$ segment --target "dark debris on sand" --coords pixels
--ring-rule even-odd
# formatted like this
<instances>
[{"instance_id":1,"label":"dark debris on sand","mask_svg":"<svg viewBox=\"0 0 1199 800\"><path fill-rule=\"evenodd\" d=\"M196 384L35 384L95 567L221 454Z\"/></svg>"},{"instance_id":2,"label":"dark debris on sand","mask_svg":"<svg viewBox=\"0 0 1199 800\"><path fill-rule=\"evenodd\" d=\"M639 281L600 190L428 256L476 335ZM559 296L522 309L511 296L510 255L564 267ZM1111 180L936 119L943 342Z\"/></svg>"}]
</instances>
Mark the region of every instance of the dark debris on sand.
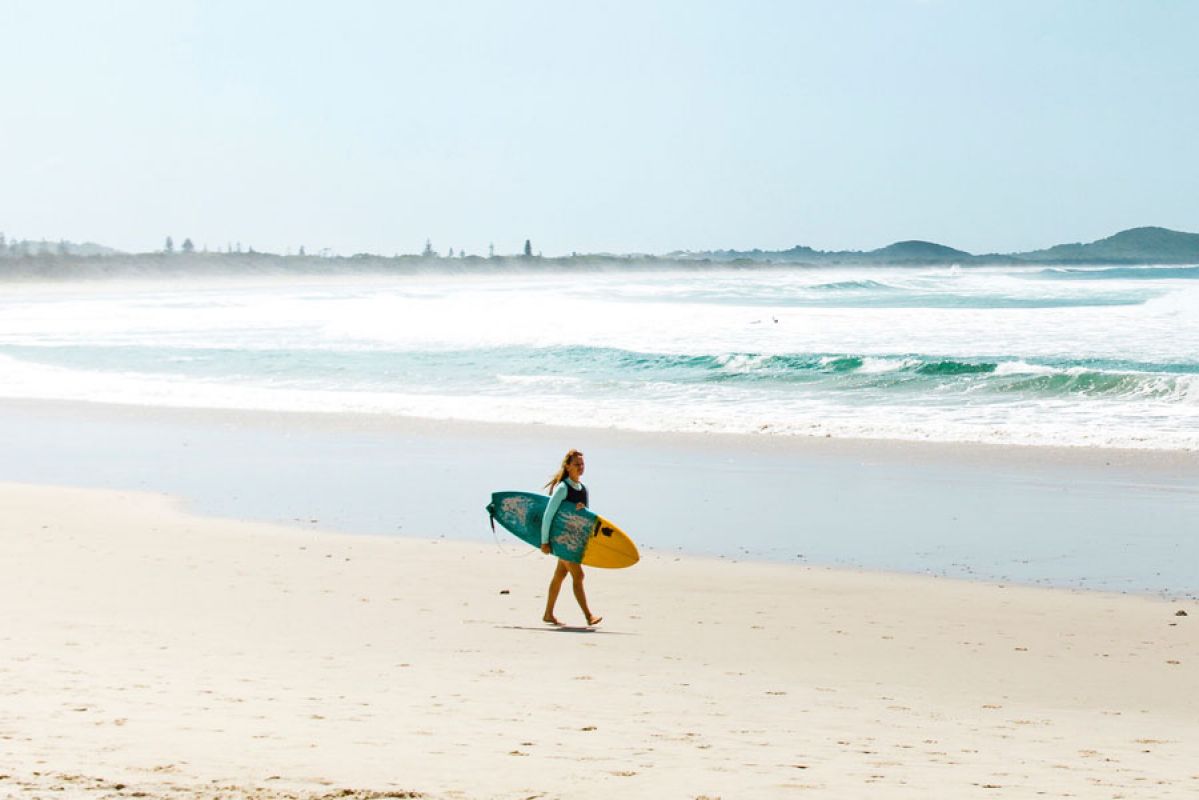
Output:
<instances>
[{"instance_id":1,"label":"dark debris on sand","mask_svg":"<svg viewBox=\"0 0 1199 800\"><path fill-rule=\"evenodd\" d=\"M423 792L404 790L377 790L344 788L332 791L325 789L314 790L271 788L257 786L204 784L192 785L176 782L165 783L151 782L142 784L135 782L127 783L74 774L33 772L24 776L0 773L0 796L12 796L4 793L5 788L17 788L20 792L20 796L29 800L40 800L67 796L89 798L97 800L124 800L128 798L149 798L153 800L416 800L427 797ZM279 775L267 780L280 780Z\"/></svg>"}]
</instances>

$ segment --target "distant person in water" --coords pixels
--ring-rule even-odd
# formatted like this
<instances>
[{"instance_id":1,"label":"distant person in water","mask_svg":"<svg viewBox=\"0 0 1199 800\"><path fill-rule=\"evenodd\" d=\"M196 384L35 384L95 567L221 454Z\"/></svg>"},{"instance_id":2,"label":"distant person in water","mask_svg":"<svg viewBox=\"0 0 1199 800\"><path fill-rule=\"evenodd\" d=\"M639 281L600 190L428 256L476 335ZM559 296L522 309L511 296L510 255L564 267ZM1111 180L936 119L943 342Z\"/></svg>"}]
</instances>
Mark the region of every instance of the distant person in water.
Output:
<instances>
[{"instance_id":1,"label":"distant person in water","mask_svg":"<svg viewBox=\"0 0 1199 800\"><path fill-rule=\"evenodd\" d=\"M541 538L541 549L543 553L552 554L549 538L554 517L563 503L572 503L576 509L584 509L588 504L588 491L580 481L585 469L584 454L572 448L565 456L559 469L545 486L551 495L542 521ZM563 582L567 575L571 575L573 592L589 626L597 625L603 619L590 611L584 589L584 574L581 564L558 559L549 587L543 621L555 625L563 624L554 616L554 608Z\"/></svg>"}]
</instances>

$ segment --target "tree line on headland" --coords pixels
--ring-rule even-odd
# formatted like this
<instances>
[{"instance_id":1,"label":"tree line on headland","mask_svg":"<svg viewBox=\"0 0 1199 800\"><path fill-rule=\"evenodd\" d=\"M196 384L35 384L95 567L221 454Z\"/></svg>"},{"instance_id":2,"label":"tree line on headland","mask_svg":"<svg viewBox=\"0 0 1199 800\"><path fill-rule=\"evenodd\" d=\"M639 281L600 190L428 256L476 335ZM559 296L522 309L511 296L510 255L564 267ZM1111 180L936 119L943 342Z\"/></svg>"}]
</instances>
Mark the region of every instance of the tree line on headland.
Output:
<instances>
[{"instance_id":1,"label":"tree line on headland","mask_svg":"<svg viewBox=\"0 0 1199 800\"><path fill-rule=\"evenodd\" d=\"M325 249L311 254L301 245L295 253L282 254L256 251L252 246L229 243L221 250L209 250L205 244L198 248L186 237L177 248L173 237L167 236L162 249L151 253L125 253L93 243L12 240L0 233L0 277L80 277L145 273L162 274L201 274L239 272L260 272L406 271L575 268L752 267L789 266L917 266L1186 264L1199 264L1199 235L1156 227L1129 229L1095 242L1063 244L1041 250L1004 254L975 254L927 241L902 241L871 251L820 251L803 245L780 251L751 250L677 251L661 255L593 253L543 258L526 238L519 254L499 255L491 244L485 257L450 248L442 255L427 239L422 253L387 256L365 253L342 257Z\"/></svg>"}]
</instances>

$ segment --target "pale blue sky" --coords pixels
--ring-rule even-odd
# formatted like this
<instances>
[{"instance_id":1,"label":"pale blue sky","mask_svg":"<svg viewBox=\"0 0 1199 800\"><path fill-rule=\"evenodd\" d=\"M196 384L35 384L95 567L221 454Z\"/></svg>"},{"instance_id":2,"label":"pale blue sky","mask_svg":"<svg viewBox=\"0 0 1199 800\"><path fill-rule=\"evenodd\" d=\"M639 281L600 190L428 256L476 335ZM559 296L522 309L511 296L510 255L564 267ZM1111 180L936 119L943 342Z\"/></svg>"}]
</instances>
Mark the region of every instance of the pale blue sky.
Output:
<instances>
[{"instance_id":1,"label":"pale blue sky","mask_svg":"<svg viewBox=\"0 0 1199 800\"><path fill-rule=\"evenodd\" d=\"M1199 231L1199 2L880 0L873 2L296 2L0 2L0 229L11 237L90 240L136 251L158 248L167 234L215 248L237 240L261 250L417 252L428 236L439 250L516 252L527 237L543 252L813 247L871 249L905 237L930 239L975 252L1010 251L1099 238L1123 228L1149 224Z\"/></svg>"}]
</instances>

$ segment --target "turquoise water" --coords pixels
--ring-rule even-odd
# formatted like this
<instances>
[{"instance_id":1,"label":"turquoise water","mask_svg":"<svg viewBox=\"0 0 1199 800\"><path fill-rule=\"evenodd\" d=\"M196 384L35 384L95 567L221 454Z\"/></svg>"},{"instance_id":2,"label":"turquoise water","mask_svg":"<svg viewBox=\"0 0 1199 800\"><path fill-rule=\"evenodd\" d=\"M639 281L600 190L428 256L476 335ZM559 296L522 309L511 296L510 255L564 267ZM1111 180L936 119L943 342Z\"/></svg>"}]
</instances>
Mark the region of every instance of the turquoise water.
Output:
<instances>
[{"instance_id":1,"label":"turquoise water","mask_svg":"<svg viewBox=\"0 0 1199 800\"><path fill-rule=\"evenodd\" d=\"M93 400L150 405L354 412L497 421L558 423L636 429L1194 449L1199 441L1199 267L957 268L812 268L385 277L376 276L40 285L6 284L0 294L0 396Z\"/></svg>"},{"instance_id":2,"label":"turquoise water","mask_svg":"<svg viewBox=\"0 0 1199 800\"><path fill-rule=\"evenodd\" d=\"M1199 367L1196 363L1151 363L1106 359L1039 359L1020 361L989 355L963 360L910 353L884 358L840 353L786 354L734 353L714 355L662 354L580 346L401 352L257 349L249 350L128 346L116 347L11 345L0 347L0 353L12 359L67 370L86 370L103 375L166 373L187 381L262 380L277 388L320 390L339 385L385 392L483 391L489 394L524 395L528 383L545 378L544 393L573 397L584 384L589 392L625 383L634 391L639 375L676 386L730 385L782 392L797 385L829 392L919 395L928 392L970 394L974 402L1003 402L1011 395L1171 399L1186 394ZM515 380L492 366L519 373L526 380ZM572 381L555 381L568 374Z\"/></svg>"}]
</instances>

